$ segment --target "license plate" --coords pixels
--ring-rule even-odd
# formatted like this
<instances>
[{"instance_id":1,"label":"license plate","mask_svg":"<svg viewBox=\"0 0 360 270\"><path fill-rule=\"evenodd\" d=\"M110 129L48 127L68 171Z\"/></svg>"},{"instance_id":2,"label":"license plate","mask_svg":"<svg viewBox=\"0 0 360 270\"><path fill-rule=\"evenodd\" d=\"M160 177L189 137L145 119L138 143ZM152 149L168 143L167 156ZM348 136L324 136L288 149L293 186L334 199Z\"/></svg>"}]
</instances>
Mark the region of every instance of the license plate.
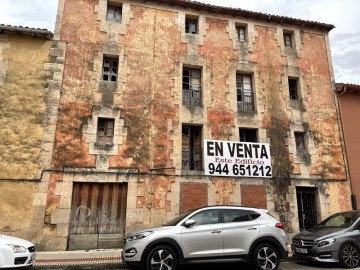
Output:
<instances>
[{"instance_id":1,"label":"license plate","mask_svg":"<svg viewBox=\"0 0 360 270\"><path fill-rule=\"evenodd\" d=\"M307 249L303 248L295 248L295 251L299 253L308 253Z\"/></svg>"}]
</instances>

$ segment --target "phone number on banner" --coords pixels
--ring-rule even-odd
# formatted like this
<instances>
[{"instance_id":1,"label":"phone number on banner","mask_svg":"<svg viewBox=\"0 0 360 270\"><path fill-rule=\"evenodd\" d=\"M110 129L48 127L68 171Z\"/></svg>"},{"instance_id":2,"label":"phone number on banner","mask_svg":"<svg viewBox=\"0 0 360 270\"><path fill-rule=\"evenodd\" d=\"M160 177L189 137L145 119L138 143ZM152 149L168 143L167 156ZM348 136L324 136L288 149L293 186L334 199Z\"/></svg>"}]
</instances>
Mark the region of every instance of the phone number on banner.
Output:
<instances>
[{"instance_id":1,"label":"phone number on banner","mask_svg":"<svg viewBox=\"0 0 360 270\"><path fill-rule=\"evenodd\" d=\"M243 164L213 163L208 163L208 171L210 175L236 176L253 177L271 177L272 175L272 171L271 166L263 165L251 164L247 165Z\"/></svg>"}]
</instances>

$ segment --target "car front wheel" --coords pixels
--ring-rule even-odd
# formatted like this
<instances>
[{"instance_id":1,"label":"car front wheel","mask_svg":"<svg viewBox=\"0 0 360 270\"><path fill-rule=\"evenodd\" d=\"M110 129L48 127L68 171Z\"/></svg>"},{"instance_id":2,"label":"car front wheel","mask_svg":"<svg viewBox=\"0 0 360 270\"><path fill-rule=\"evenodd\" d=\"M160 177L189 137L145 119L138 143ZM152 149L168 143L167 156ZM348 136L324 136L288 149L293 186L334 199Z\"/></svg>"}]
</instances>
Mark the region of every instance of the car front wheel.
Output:
<instances>
[{"instance_id":1,"label":"car front wheel","mask_svg":"<svg viewBox=\"0 0 360 270\"><path fill-rule=\"evenodd\" d=\"M350 244L346 244L340 249L340 253L339 255L341 264L346 268L354 268L358 266L359 264L359 250L354 246Z\"/></svg>"},{"instance_id":2,"label":"car front wheel","mask_svg":"<svg viewBox=\"0 0 360 270\"><path fill-rule=\"evenodd\" d=\"M253 257L253 261L252 261L256 269L261 270L275 270L278 268L279 264L279 254L276 248L275 248L270 244L265 243L258 245L254 250Z\"/></svg>"},{"instance_id":3,"label":"car front wheel","mask_svg":"<svg viewBox=\"0 0 360 270\"><path fill-rule=\"evenodd\" d=\"M157 246L150 251L147 257L146 264L146 269L149 270L176 270L178 265L178 261L177 256L173 249L168 246L162 245L164 246Z\"/></svg>"}]
</instances>

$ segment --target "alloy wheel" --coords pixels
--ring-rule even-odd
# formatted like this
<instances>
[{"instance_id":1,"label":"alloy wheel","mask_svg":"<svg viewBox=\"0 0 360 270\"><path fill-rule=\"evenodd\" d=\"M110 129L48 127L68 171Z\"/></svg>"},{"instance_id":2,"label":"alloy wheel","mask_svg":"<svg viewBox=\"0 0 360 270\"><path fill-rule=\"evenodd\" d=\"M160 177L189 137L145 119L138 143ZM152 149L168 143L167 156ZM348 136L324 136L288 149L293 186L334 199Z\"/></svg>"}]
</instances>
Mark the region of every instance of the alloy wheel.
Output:
<instances>
[{"instance_id":1,"label":"alloy wheel","mask_svg":"<svg viewBox=\"0 0 360 270\"><path fill-rule=\"evenodd\" d=\"M350 245L347 245L343 247L341 251L341 259L345 267L352 268L357 267L359 264L359 252L354 246Z\"/></svg>"},{"instance_id":2,"label":"alloy wheel","mask_svg":"<svg viewBox=\"0 0 360 270\"><path fill-rule=\"evenodd\" d=\"M262 268L260 269L268 270L272 270L277 268L278 264L278 256L276 252L271 247L267 246L262 246L258 251L257 255L257 259L258 265Z\"/></svg>"},{"instance_id":3,"label":"alloy wheel","mask_svg":"<svg viewBox=\"0 0 360 270\"><path fill-rule=\"evenodd\" d=\"M174 259L173 255L169 250L165 249L160 249L158 250L152 254L150 263L151 267L151 270L170 270L174 269Z\"/></svg>"}]
</instances>

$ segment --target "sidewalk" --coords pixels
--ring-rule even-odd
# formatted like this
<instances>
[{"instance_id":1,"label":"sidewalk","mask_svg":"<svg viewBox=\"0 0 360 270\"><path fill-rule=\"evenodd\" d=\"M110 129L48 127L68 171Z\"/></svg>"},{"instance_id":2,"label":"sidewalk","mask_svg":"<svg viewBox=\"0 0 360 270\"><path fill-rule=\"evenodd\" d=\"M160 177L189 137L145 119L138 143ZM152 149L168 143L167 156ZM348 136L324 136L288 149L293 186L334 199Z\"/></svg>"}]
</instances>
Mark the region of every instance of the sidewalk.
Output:
<instances>
[{"instance_id":1,"label":"sidewalk","mask_svg":"<svg viewBox=\"0 0 360 270\"><path fill-rule=\"evenodd\" d=\"M34 269L50 269L56 266L71 266L94 265L104 265L104 268L108 268L112 265L116 266L118 269L126 267L122 262L121 257L121 249L101 249L99 250L91 250L87 251L83 250L75 251L65 251L43 252L37 252L36 261L35 259Z\"/></svg>"}]
</instances>

